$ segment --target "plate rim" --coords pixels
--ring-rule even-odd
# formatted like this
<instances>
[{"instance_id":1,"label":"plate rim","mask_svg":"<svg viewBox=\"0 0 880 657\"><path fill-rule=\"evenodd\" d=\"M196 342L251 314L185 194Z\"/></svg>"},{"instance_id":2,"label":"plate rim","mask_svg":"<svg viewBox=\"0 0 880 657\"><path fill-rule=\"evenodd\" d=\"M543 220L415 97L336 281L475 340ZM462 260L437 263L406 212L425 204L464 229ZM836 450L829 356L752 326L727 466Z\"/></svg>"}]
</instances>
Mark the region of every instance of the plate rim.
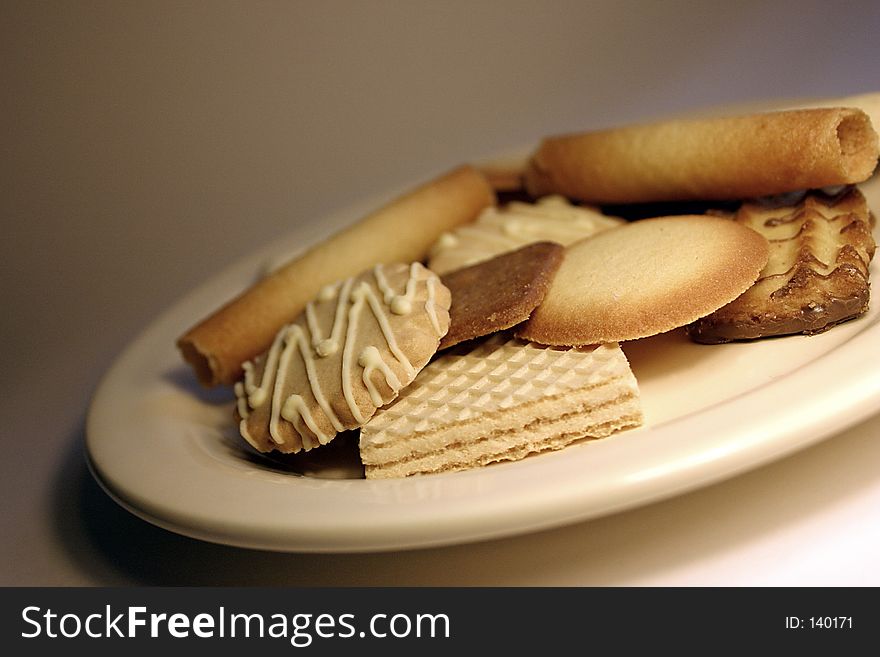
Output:
<instances>
[{"instance_id":1,"label":"plate rim","mask_svg":"<svg viewBox=\"0 0 880 657\"><path fill-rule=\"evenodd\" d=\"M228 299L231 279L243 284L267 258L310 227L305 223L284 239L247 254L212 276L167 307L118 354L94 391L86 418L86 444L88 467L102 488L121 506L152 524L201 540L241 547L287 552L365 552L419 548L473 542L539 531L599 517L676 496L766 464L804 448L875 414L880 400L880 353L876 357L873 376L860 346L880 337L880 322L869 323L838 345L778 378L746 392L661 425L639 430L642 435L666 436L677 428L722 420L745 403L755 412L768 413L777 426L775 438L757 441L740 440L737 448L711 458L655 473L653 477L626 483L626 494L606 495L604 503L597 504L595 490L584 484L564 489L557 483L531 500L516 499L526 506L511 510L494 498L452 515L433 509L434 516L420 520L411 514L386 518L380 526L352 521L349 515L347 524L308 526L284 519L275 526L265 522L242 523L240 518L207 517L190 509L188 513L155 505L108 470L95 441L106 425L114 387L126 378L128 363L172 326L180 315L191 317L200 306L215 306L220 291ZM833 412L818 416L814 413L798 421L787 407L768 405L768 393L787 387L812 400L819 395L807 385L799 386L797 378L817 372L843 372L854 365L860 376L843 378L847 385L839 385ZM504 467L510 472L553 470L549 465L534 467L561 452L485 469L429 476L464 482ZM335 211L321 225L330 233L333 225L351 220L376 203L372 198ZM367 480L359 486L385 486L401 491L413 490L412 478L404 480ZM700 476L683 483L679 477L683 467L702 468ZM163 347L174 352L173 338Z\"/></svg>"}]
</instances>

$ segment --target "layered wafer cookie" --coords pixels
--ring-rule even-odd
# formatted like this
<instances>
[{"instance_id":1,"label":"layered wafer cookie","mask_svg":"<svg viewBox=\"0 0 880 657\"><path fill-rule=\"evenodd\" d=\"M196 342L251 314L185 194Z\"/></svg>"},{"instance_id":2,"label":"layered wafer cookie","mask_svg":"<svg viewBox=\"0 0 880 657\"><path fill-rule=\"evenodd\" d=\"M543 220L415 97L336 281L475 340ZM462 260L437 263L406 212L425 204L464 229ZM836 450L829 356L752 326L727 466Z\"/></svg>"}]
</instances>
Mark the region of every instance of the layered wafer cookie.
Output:
<instances>
[{"instance_id":1,"label":"layered wafer cookie","mask_svg":"<svg viewBox=\"0 0 880 657\"><path fill-rule=\"evenodd\" d=\"M457 348L432 362L394 403L381 410L361 429L360 450L367 478L384 478L467 469L499 461L520 459L532 453L559 449L576 441L606 437L616 431L637 426L643 421L638 388L625 356L616 343L584 348L547 348L498 333L474 348Z\"/></svg>"},{"instance_id":2,"label":"layered wafer cookie","mask_svg":"<svg viewBox=\"0 0 880 657\"><path fill-rule=\"evenodd\" d=\"M428 264L429 268L438 273L443 274L482 262L499 255L538 241L551 241L565 246L579 240L624 223L622 219L605 215L593 207L573 205L559 195L543 197L534 203L515 201L501 207L491 206L482 211L475 221L444 233L431 248Z\"/></svg>"},{"instance_id":3,"label":"layered wafer cookie","mask_svg":"<svg viewBox=\"0 0 880 657\"><path fill-rule=\"evenodd\" d=\"M395 398L400 390L407 386L435 353L440 339L448 329L450 295L437 276L418 263L374 267L355 277L324 287L296 320L280 330L268 352L244 364L244 378L233 387L237 398L236 415L242 437L257 450L294 453L328 443L339 432L362 426L378 408Z\"/></svg>"},{"instance_id":4,"label":"layered wafer cookie","mask_svg":"<svg viewBox=\"0 0 880 657\"><path fill-rule=\"evenodd\" d=\"M692 340L703 343L716 343L798 333L815 334L867 311L869 299L869 264L875 249L865 197L855 188L848 188L833 197L813 191L794 204L780 203L779 199L761 203L745 203L734 215L733 220L767 237L771 255L755 284L735 300L689 326L688 331Z\"/></svg>"}]
</instances>

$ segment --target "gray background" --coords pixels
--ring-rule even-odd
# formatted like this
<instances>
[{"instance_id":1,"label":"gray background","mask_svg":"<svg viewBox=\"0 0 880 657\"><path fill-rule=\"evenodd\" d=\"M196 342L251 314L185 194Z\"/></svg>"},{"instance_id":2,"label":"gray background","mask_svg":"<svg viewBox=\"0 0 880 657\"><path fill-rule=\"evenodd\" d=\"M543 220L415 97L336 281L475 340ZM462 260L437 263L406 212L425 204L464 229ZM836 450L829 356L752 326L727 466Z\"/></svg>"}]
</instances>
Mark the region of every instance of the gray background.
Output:
<instances>
[{"instance_id":1,"label":"gray background","mask_svg":"<svg viewBox=\"0 0 880 657\"><path fill-rule=\"evenodd\" d=\"M876 2L616 2L4 2L0 7L0 106L2 110L2 232L0 350L3 458L0 462L0 584L615 584L880 583L878 518L859 514L879 506L877 418L801 454L723 484L629 513L527 537L393 555L279 555L204 544L151 527L118 508L91 482L82 459L83 422L91 392L117 353L168 304L234 260L328 211L478 157L532 142L545 134L624 122L717 104L771 98L830 96L880 89L880 3Z\"/></svg>"}]
</instances>

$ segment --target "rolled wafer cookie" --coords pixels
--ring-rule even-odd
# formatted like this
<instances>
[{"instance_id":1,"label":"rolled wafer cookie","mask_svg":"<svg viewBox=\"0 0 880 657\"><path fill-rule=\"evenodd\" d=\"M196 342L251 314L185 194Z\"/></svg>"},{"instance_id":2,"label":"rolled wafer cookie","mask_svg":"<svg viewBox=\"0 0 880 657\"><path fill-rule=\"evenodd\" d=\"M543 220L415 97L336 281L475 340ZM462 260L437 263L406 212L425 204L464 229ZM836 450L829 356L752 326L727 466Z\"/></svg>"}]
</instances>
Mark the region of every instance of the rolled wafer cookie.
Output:
<instances>
[{"instance_id":1,"label":"rolled wafer cookie","mask_svg":"<svg viewBox=\"0 0 880 657\"><path fill-rule=\"evenodd\" d=\"M534 195L557 193L591 203L632 203L675 200L751 198L813 188L857 183L869 178L878 161L878 137L866 113L853 107L794 110L708 119L676 120L546 138L530 159L525 176L527 190Z\"/></svg>"},{"instance_id":2,"label":"rolled wafer cookie","mask_svg":"<svg viewBox=\"0 0 880 657\"><path fill-rule=\"evenodd\" d=\"M760 108L749 107L746 111L760 111L764 112L816 108L858 108L868 115L875 130L880 133L880 92L868 92L860 94L794 101L767 101L760 103ZM476 165L486 176L492 186L499 192L507 192L520 190L524 187L529 155L521 155L501 157L483 162ZM717 114L718 110L710 108L706 116Z\"/></svg>"},{"instance_id":3,"label":"rolled wafer cookie","mask_svg":"<svg viewBox=\"0 0 880 657\"><path fill-rule=\"evenodd\" d=\"M449 325L450 293L435 274L418 263L378 266L353 277L324 288L295 321L280 330L268 352L244 364L244 379L234 385L237 400L236 415L242 437L260 452L276 451L294 453L328 443L337 433L362 426L378 408L394 399L413 379L432 357Z\"/></svg>"},{"instance_id":4,"label":"rolled wafer cookie","mask_svg":"<svg viewBox=\"0 0 880 657\"><path fill-rule=\"evenodd\" d=\"M360 451L367 478L385 478L468 469L499 461L521 459L532 453L560 449L579 440L602 438L620 430L639 426L643 420L638 388L626 358L616 343L584 348L550 348L521 341L501 333L475 345L462 345L431 362L394 403L380 410L361 430Z\"/></svg>"},{"instance_id":5,"label":"rolled wafer cookie","mask_svg":"<svg viewBox=\"0 0 880 657\"><path fill-rule=\"evenodd\" d=\"M482 174L470 166L462 166L411 191L312 248L263 279L187 331L177 342L185 360L191 364L204 385L231 384L241 375L241 365L269 348L280 328L293 320L322 287L359 272L379 262L420 261L440 234L475 218L481 210L495 202L494 193Z\"/></svg>"},{"instance_id":6,"label":"rolled wafer cookie","mask_svg":"<svg viewBox=\"0 0 880 657\"><path fill-rule=\"evenodd\" d=\"M735 300L688 326L689 337L697 342L710 344L798 333L812 334L821 332L839 323L859 316L867 310L869 299L869 267L875 248L866 200L857 188L848 188L833 196L813 191L797 202L766 201L746 203L733 215L733 220L765 236L770 246L770 257L755 284Z\"/></svg>"},{"instance_id":7,"label":"rolled wafer cookie","mask_svg":"<svg viewBox=\"0 0 880 657\"><path fill-rule=\"evenodd\" d=\"M818 108L847 107L857 108L865 112L870 118L872 125L876 131L880 132L880 92L870 92L866 93L846 96L817 99L799 103L790 106L786 102L785 107L780 107L776 109L800 109L813 107ZM512 170L513 166L507 167Z\"/></svg>"}]
</instances>

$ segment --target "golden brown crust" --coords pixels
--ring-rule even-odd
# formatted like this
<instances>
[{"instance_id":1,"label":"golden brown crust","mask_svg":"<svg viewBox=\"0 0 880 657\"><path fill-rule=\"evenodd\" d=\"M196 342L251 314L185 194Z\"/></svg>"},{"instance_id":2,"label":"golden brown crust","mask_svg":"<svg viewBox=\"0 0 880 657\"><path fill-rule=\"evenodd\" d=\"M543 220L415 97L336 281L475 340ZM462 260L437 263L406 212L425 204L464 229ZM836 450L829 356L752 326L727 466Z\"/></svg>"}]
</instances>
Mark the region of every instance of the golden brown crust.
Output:
<instances>
[{"instance_id":1,"label":"golden brown crust","mask_svg":"<svg viewBox=\"0 0 880 657\"><path fill-rule=\"evenodd\" d=\"M752 285L768 259L767 241L752 230L723 218L690 215L643 220L606 231L568 247L565 258L544 300L524 325L517 330L516 336L544 344L567 346L621 341L646 337L685 325L729 303Z\"/></svg>"},{"instance_id":2,"label":"golden brown crust","mask_svg":"<svg viewBox=\"0 0 880 657\"><path fill-rule=\"evenodd\" d=\"M867 115L857 108L835 108L795 110L724 118L669 121L545 139L530 160L526 174L526 186L531 195L558 193L590 203L632 203L674 200L751 198L797 190L861 182L870 176L878 161L878 138Z\"/></svg>"},{"instance_id":3,"label":"golden brown crust","mask_svg":"<svg viewBox=\"0 0 880 657\"><path fill-rule=\"evenodd\" d=\"M526 320L543 299L562 261L565 249L561 245L550 242L537 242L486 261L443 275L441 280L450 291L452 298L449 331L441 340L439 349L445 349L462 342L510 328Z\"/></svg>"},{"instance_id":4,"label":"golden brown crust","mask_svg":"<svg viewBox=\"0 0 880 657\"><path fill-rule=\"evenodd\" d=\"M880 91L853 95L841 97L840 96L820 99L815 99L800 103L791 106L779 107L776 109L796 109L813 108L850 107L857 108L865 112L870 118L872 125L876 131L880 132Z\"/></svg>"},{"instance_id":5,"label":"golden brown crust","mask_svg":"<svg viewBox=\"0 0 880 657\"><path fill-rule=\"evenodd\" d=\"M758 281L736 300L689 326L688 333L694 341L711 344L798 333L815 334L867 311L869 296L868 267L875 248L870 226L870 217L864 197L856 188L850 188L833 197L814 191L793 205L746 203L733 216L735 221L761 233L769 240L771 256Z\"/></svg>"},{"instance_id":6,"label":"golden brown crust","mask_svg":"<svg viewBox=\"0 0 880 657\"><path fill-rule=\"evenodd\" d=\"M494 193L483 175L470 166L462 166L413 190L314 247L257 283L185 333L177 342L183 356L192 365L204 385L230 384L240 376L242 363L268 349L277 331L296 317L323 286L361 271L379 262L418 261L424 258L428 249L443 232L474 219L481 210L495 202Z\"/></svg>"}]
</instances>

